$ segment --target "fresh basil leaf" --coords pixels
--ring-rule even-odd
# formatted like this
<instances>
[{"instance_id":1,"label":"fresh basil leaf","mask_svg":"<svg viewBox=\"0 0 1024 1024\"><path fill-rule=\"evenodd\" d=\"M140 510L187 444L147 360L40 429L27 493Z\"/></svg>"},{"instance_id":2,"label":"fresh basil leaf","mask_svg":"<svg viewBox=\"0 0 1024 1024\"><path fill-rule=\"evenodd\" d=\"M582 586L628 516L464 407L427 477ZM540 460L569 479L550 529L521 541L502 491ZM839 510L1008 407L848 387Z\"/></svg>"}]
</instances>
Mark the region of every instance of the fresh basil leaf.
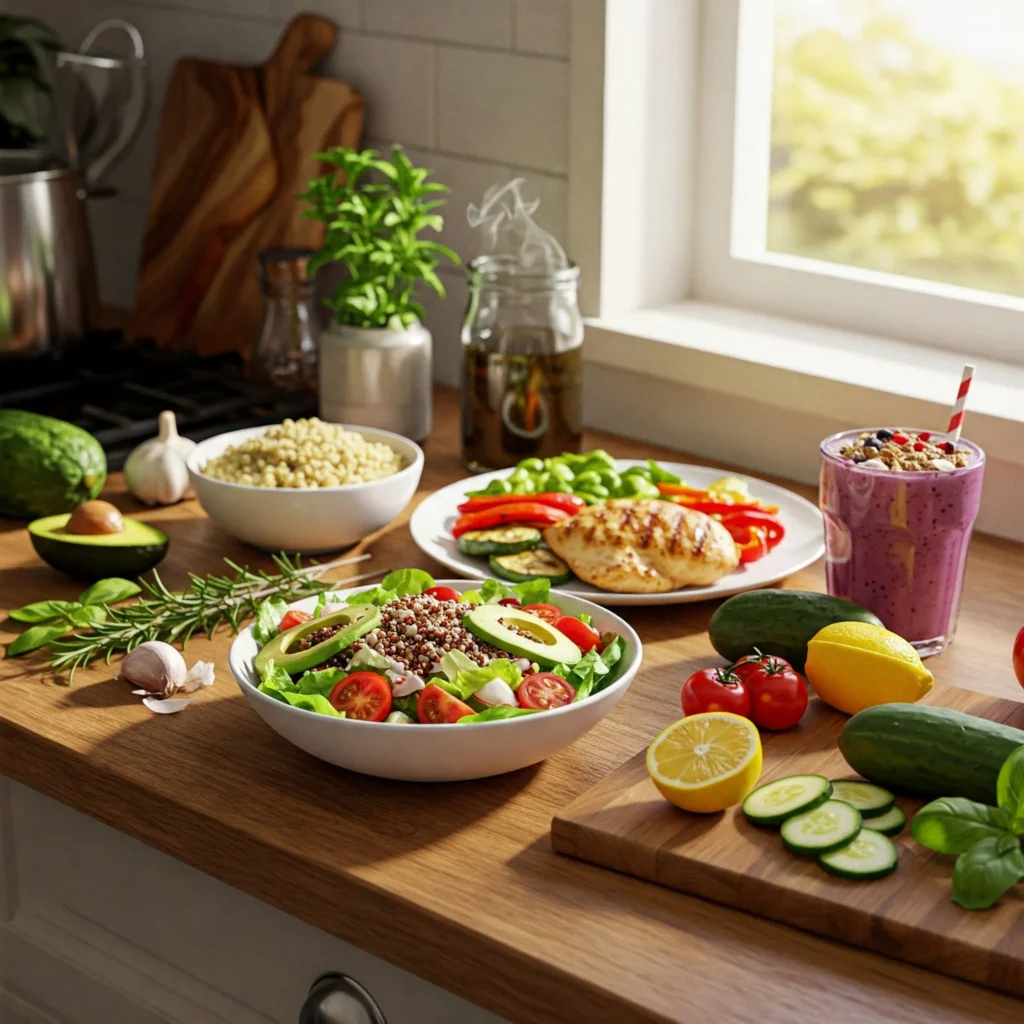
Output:
<instances>
[{"instance_id":1,"label":"fresh basil leaf","mask_svg":"<svg viewBox=\"0 0 1024 1024\"><path fill-rule=\"evenodd\" d=\"M253 628L253 638L261 649L273 639L278 633L281 621L287 610L287 603L279 597L272 597L260 603L257 610L257 618Z\"/></svg>"},{"instance_id":2,"label":"fresh basil leaf","mask_svg":"<svg viewBox=\"0 0 1024 1024\"><path fill-rule=\"evenodd\" d=\"M412 568L392 571L381 581L381 587L387 590L393 591L400 596L420 594L427 589L434 586L435 582L432 576L422 569Z\"/></svg>"},{"instance_id":3,"label":"fresh basil leaf","mask_svg":"<svg viewBox=\"0 0 1024 1024\"><path fill-rule=\"evenodd\" d=\"M78 601L48 600L33 603L14 610L9 613L9 617L15 621L31 624L46 622L62 617L82 607Z\"/></svg>"},{"instance_id":4,"label":"fresh basil leaf","mask_svg":"<svg viewBox=\"0 0 1024 1024\"><path fill-rule=\"evenodd\" d=\"M1010 819L1005 811L959 797L939 798L927 804L915 815L912 825L912 835L922 845L937 852L949 854L963 854L980 841L987 838L997 839L1006 835Z\"/></svg>"},{"instance_id":5,"label":"fresh basil leaf","mask_svg":"<svg viewBox=\"0 0 1024 1024\"><path fill-rule=\"evenodd\" d=\"M1020 745L1004 762L998 776L997 785L997 796L999 808L1011 818L1011 829L1018 834L1024 831L1024 745Z\"/></svg>"},{"instance_id":6,"label":"fresh basil leaf","mask_svg":"<svg viewBox=\"0 0 1024 1024\"><path fill-rule=\"evenodd\" d=\"M371 604L379 607L393 600L399 595L394 591L386 589L381 586L377 586L368 590L349 595L345 600L347 605Z\"/></svg>"},{"instance_id":7,"label":"fresh basil leaf","mask_svg":"<svg viewBox=\"0 0 1024 1024\"><path fill-rule=\"evenodd\" d=\"M57 624L43 624L30 627L9 644L6 650L6 657L14 657L37 649L48 644L53 640L63 637L68 630L68 625L65 621Z\"/></svg>"},{"instance_id":8,"label":"fresh basil leaf","mask_svg":"<svg viewBox=\"0 0 1024 1024\"><path fill-rule=\"evenodd\" d=\"M538 709L530 709L518 707L501 706L488 708L478 713L458 719L457 724L470 724L474 723L510 719L538 713Z\"/></svg>"},{"instance_id":9,"label":"fresh basil leaf","mask_svg":"<svg viewBox=\"0 0 1024 1024\"><path fill-rule=\"evenodd\" d=\"M963 908L982 910L992 907L1000 897L1024 877L1024 852L1017 836L1005 833L1000 836L992 836L981 839L958 857L953 873L952 900Z\"/></svg>"},{"instance_id":10,"label":"fresh basil leaf","mask_svg":"<svg viewBox=\"0 0 1024 1024\"><path fill-rule=\"evenodd\" d=\"M141 592L140 586L130 580L114 577L100 580L95 583L80 595L79 602L86 605L95 604L112 604L134 596Z\"/></svg>"},{"instance_id":11,"label":"fresh basil leaf","mask_svg":"<svg viewBox=\"0 0 1024 1024\"><path fill-rule=\"evenodd\" d=\"M105 607L100 605L87 605L66 613L63 617L70 625L82 627L105 622L107 618L107 611Z\"/></svg>"}]
</instances>

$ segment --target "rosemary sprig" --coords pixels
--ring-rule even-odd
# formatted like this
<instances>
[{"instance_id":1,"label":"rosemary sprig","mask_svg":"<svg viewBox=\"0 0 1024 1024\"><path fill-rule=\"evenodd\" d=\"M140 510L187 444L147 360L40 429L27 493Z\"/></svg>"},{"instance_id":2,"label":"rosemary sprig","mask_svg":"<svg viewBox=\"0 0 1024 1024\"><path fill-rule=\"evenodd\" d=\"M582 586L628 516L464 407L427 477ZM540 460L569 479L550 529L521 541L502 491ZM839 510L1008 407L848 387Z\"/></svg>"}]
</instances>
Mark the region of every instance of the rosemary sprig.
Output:
<instances>
[{"instance_id":1,"label":"rosemary sprig","mask_svg":"<svg viewBox=\"0 0 1024 1024\"><path fill-rule=\"evenodd\" d=\"M113 654L130 651L144 641L157 640L180 643L183 647L196 632L204 632L210 637L218 626L226 622L235 633L247 619L256 616L258 602L272 595L291 601L325 592L339 585L380 575L377 571L341 581L322 581L320 577L336 566L366 560L369 554L301 567L299 558L290 559L283 552L272 557L279 573L251 570L225 558L225 562L235 574L222 576L189 574L190 584L184 591L170 591L154 569L152 583L140 578L139 582L147 594L132 604L120 607L105 606L106 621L91 623L89 633L76 633L59 640L50 640L52 668L57 672L67 671L70 685L76 670L102 656L108 665Z\"/></svg>"}]
</instances>

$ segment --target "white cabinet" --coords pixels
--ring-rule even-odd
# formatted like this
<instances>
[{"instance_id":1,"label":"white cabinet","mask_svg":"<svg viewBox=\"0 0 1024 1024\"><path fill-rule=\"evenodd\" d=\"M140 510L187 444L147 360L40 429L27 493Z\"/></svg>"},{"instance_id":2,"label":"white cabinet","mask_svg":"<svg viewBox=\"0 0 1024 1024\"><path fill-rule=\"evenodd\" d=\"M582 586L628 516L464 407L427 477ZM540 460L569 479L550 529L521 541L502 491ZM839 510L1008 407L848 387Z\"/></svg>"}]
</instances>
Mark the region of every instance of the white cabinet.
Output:
<instances>
[{"instance_id":1,"label":"white cabinet","mask_svg":"<svg viewBox=\"0 0 1024 1024\"><path fill-rule=\"evenodd\" d=\"M300 1008L313 981L325 972L340 971L358 980L378 1002L389 1024L503 1024L502 1019L29 789L0 777L0 1015L5 1024L166 1024L297 1024Z\"/></svg>"}]
</instances>

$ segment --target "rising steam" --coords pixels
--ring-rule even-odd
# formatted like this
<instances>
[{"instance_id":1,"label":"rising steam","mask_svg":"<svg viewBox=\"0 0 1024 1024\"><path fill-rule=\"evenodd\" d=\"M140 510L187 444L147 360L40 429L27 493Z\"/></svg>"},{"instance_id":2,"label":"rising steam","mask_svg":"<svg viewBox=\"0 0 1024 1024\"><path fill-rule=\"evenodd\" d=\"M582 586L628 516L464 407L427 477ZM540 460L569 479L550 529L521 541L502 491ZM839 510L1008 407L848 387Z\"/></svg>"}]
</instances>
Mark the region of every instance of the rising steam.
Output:
<instances>
[{"instance_id":1,"label":"rising steam","mask_svg":"<svg viewBox=\"0 0 1024 1024\"><path fill-rule=\"evenodd\" d=\"M526 179L519 177L504 184L491 186L486 192L480 205L470 204L466 210L470 226L480 229L483 241L482 255L514 258L523 271L552 271L567 268L568 262L564 250L555 238L536 224L532 217L539 205L539 199L525 202L520 189Z\"/></svg>"}]
</instances>

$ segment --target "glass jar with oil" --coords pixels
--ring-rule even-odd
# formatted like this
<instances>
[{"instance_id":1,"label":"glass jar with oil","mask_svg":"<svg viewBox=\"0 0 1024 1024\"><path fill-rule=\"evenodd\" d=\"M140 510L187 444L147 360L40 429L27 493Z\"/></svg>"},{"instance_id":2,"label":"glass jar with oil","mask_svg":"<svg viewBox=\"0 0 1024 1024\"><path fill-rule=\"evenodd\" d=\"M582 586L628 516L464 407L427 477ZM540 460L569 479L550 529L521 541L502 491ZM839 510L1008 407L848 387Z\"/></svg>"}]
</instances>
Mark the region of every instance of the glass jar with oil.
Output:
<instances>
[{"instance_id":1,"label":"glass jar with oil","mask_svg":"<svg viewBox=\"0 0 1024 1024\"><path fill-rule=\"evenodd\" d=\"M577 301L578 266L553 269L526 269L515 257L483 256L469 264L469 299L463 327L462 448L464 462L473 472L507 468L528 457L544 457L581 450L581 393L583 325Z\"/></svg>"}]
</instances>

